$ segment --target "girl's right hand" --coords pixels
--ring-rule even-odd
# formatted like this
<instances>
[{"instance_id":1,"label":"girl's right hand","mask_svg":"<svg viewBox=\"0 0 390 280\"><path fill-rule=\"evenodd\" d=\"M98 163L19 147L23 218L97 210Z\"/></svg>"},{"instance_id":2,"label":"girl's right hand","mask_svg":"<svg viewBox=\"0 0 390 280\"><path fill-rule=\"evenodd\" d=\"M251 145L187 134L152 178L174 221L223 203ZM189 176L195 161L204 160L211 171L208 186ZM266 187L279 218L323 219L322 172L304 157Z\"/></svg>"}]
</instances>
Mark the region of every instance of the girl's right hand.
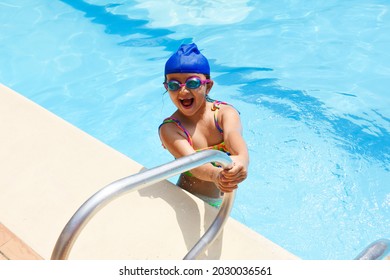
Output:
<instances>
[{"instance_id":1,"label":"girl's right hand","mask_svg":"<svg viewBox=\"0 0 390 280\"><path fill-rule=\"evenodd\" d=\"M231 192L239 187L238 186L238 185L225 177L224 176L222 170L218 173L218 174L216 178L215 183L219 189L223 192Z\"/></svg>"},{"instance_id":2,"label":"girl's right hand","mask_svg":"<svg viewBox=\"0 0 390 280\"><path fill-rule=\"evenodd\" d=\"M239 183L240 183L246 179L247 175L247 166L240 161L236 159L233 163L232 165L227 168L225 168L218 173L217 180L217 186L224 192L230 192L237 188Z\"/></svg>"}]
</instances>

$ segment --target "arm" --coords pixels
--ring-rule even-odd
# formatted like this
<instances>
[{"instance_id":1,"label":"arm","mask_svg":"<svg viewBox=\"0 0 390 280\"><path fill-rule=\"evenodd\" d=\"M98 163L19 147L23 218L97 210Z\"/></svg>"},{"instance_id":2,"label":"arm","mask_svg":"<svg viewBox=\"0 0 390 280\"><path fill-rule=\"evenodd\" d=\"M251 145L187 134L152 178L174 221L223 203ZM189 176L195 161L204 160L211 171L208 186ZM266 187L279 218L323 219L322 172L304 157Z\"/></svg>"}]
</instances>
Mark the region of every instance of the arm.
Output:
<instances>
[{"instance_id":1,"label":"arm","mask_svg":"<svg viewBox=\"0 0 390 280\"><path fill-rule=\"evenodd\" d=\"M171 123L167 123L160 127L159 135L162 142L165 148L176 158L178 158L195 153L196 152L193 148L188 142L185 135L175 124ZM192 174L199 179L204 181L215 182L218 186L218 180L220 179L219 174L222 170L210 164L206 164L190 170Z\"/></svg>"},{"instance_id":2,"label":"arm","mask_svg":"<svg viewBox=\"0 0 390 280\"><path fill-rule=\"evenodd\" d=\"M224 140L227 147L231 154L231 157L233 161L233 167L230 169L226 169L221 172L221 183L227 187L231 187L240 183L247 178L247 172L249 164L249 155L246 143L242 135L242 127L239 114L235 109L229 106L225 106L220 112L221 123L224 131Z\"/></svg>"}]
</instances>

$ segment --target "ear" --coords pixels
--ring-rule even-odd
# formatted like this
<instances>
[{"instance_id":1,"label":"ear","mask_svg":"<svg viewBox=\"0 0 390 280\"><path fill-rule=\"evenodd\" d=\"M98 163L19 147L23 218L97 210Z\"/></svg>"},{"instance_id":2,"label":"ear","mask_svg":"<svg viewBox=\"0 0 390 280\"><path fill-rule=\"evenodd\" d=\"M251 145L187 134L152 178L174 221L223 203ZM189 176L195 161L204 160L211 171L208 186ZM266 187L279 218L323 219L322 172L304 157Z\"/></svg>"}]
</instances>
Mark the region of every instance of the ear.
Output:
<instances>
[{"instance_id":1,"label":"ear","mask_svg":"<svg viewBox=\"0 0 390 280\"><path fill-rule=\"evenodd\" d=\"M207 86L206 89L206 94L208 94L211 89L212 88L214 83L213 80L211 80L205 85Z\"/></svg>"}]
</instances>

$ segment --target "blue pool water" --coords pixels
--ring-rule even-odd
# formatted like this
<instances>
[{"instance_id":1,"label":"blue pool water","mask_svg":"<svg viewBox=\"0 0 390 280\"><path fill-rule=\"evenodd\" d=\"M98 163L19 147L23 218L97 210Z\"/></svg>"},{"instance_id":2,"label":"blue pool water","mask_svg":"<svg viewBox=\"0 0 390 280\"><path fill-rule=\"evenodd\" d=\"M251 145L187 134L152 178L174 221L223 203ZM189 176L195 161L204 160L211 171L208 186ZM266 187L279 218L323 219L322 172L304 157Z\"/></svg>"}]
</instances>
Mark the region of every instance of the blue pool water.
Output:
<instances>
[{"instance_id":1,"label":"blue pool water","mask_svg":"<svg viewBox=\"0 0 390 280\"><path fill-rule=\"evenodd\" d=\"M210 61L215 84L210 97L231 103L240 110L251 158L249 178L240 185L232 216L256 231L304 259L352 259L368 244L379 238L390 238L390 103L388 91L390 87L390 25L389 2L384 0L328 1L252 1L242 0L220 1L62 0L0 0L0 82L21 93L97 138L146 166L153 167L173 159L161 146L156 128L174 109L162 86L164 64L168 56L182 43L196 42Z\"/></svg>"}]
</instances>

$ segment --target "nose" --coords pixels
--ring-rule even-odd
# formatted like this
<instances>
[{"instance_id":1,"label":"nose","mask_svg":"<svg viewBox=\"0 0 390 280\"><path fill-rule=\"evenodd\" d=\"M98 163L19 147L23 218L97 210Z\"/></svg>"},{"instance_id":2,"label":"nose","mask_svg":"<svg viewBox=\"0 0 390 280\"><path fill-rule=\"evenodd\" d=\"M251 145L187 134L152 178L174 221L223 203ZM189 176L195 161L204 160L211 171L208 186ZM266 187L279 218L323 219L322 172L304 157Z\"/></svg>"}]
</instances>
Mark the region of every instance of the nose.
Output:
<instances>
[{"instance_id":1,"label":"nose","mask_svg":"<svg viewBox=\"0 0 390 280\"><path fill-rule=\"evenodd\" d=\"M189 91L186 86L186 84L180 84L180 89L178 90L179 92L180 93Z\"/></svg>"}]
</instances>

